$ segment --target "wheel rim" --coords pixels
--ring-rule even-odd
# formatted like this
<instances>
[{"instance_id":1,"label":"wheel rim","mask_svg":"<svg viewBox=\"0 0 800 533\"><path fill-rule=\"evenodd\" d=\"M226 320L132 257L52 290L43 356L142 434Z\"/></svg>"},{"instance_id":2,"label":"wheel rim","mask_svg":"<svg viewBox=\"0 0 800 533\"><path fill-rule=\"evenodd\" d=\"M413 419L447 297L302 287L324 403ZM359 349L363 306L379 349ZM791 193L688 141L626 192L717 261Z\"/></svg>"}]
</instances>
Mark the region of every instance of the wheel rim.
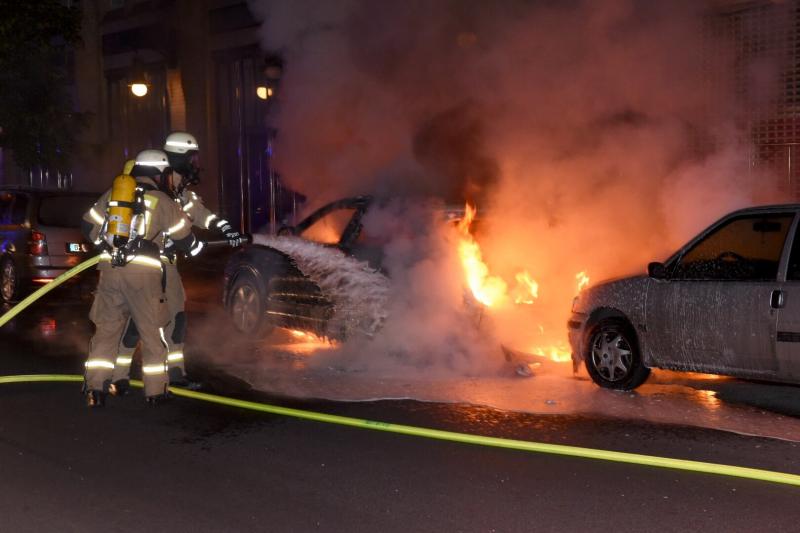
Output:
<instances>
[{"instance_id":1,"label":"wheel rim","mask_svg":"<svg viewBox=\"0 0 800 533\"><path fill-rule=\"evenodd\" d=\"M2 274L2 282L0 286L0 290L2 290L2 295L5 300L12 300L16 287L16 273L12 261L6 261L3 263Z\"/></svg>"},{"instance_id":2,"label":"wheel rim","mask_svg":"<svg viewBox=\"0 0 800 533\"><path fill-rule=\"evenodd\" d=\"M259 305L257 292L250 285L242 285L237 288L233 295L231 310L232 317L235 325L240 331L247 332L253 331L258 323L259 319Z\"/></svg>"},{"instance_id":3,"label":"wheel rim","mask_svg":"<svg viewBox=\"0 0 800 533\"><path fill-rule=\"evenodd\" d=\"M608 381L615 382L625 379L629 374L633 360L631 345L621 332L604 330L598 333L593 341L591 355L593 365L602 378Z\"/></svg>"}]
</instances>

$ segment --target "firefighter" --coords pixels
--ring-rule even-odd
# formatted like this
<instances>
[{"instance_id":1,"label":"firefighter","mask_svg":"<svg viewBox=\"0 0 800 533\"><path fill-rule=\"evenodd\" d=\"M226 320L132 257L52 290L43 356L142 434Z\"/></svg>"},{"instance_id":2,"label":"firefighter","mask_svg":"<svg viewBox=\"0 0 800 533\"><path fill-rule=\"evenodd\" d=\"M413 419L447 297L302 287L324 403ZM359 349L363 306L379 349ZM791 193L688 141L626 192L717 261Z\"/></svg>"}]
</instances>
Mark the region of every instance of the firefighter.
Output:
<instances>
[{"instance_id":1,"label":"firefighter","mask_svg":"<svg viewBox=\"0 0 800 533\"><path fill-rule=\"evenodd\" d=\"M162 191L170 195L185 214L193 226L220 231L233 248L241 244L241 236L228 222L206 208L198 195L188 188L199 183L199 170L198 165L199 147L195 136L185 132L173 132L166 139L164 147L172 172L164 173L161 185ZM199 384L188 379L185 369L183 348L186 334L185 293L177 266L177 257L168 238L164 244L171 261L165 264L166 274L166 286L169 308L170 323L165 330L165 337L168 344L167 362L170 385L194 389L199 388ZM129 385L129 370L139 338L135 321L130 320L120 341L112 382L111 392L116 395L126 395Z\"/></svg>"},{"instance_id":2,"label":"firefighter","mask_svg":"<svg viewBox=\"0 0 800 533\"><path fill-rule=\"evenodd\" d=\"M165 363L167 348L164 331L169 321L165 279L163 240L167 234L177 249L196 254L204 244L193 235L186 216L169 196L158 189L156 181L169 165L166 154L159 150L145 150L137 155L131 174L118 176L111 190L105 192L83 218L83 233L102 250L99 267L100 278L89 317L96 327L85 368L85 387L87 406L103 407L111 381L117 347L129 316L135 320L142 343L142 366L145 395L148 402L154 405L168 399L168 377Z\"/></svg>"}]
</instances>

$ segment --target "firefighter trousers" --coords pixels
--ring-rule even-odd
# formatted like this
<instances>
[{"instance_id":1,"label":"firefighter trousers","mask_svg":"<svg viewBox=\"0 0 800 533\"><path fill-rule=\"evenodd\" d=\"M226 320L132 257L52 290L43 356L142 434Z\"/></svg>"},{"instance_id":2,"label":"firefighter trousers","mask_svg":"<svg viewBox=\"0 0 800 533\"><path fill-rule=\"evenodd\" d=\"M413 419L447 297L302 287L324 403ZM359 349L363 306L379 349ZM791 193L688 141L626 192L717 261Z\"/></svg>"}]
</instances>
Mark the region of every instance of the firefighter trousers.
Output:
<instances>
[{"instance_id":1,"label":"firefighter trousers","mask_svg":"<svg viewBox=\"0 0 800 533\"><path fill-rule=\"evenodd\" d=\"M128 320L132 318L138 326L142 347L143 379L146 396L163 394L169 385L165 362L168 346L164 338L164 328L169 320L165 296L162 290L162 274L159 268L130 265L123 267L102 269L94 301L90 313L90 318L96 326L96 331L91 341L90 353L86 365L86 389L106 391L112 378L119 341Z\"/></svg>"},{"instance_id":2,"label":"firefighter trousers","mask_svg":"<svg viewBox=\"0 0 800 533\"><path fill-rule=\"evenodd\" d=\"M167 311L169 322L164 329L164 337L168 346L166 361L170 380L174 381L185 376L185 371L183 350L186 331L185 293L176 264L165 263ZM129 379L132 360L139 340L138 322L130 316L120 337L112 380Z\"/></svg>"}]
</instances>

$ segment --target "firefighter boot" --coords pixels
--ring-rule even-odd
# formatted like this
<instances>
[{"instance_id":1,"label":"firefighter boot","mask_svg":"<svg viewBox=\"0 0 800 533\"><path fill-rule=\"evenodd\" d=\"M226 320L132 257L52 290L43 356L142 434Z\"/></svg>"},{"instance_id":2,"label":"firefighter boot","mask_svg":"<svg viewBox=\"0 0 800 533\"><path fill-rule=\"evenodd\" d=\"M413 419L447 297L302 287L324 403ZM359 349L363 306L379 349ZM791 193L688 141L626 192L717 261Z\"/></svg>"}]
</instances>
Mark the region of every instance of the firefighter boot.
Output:
<instances>
[{"instance_id":1,"label":"firefighter boot","mask_svg":"<svg viewBox=\"0 0 800 533\"><path fill-rule=\"evenodd\" d=\"M130 390L130 383L128 379L119 379L110 384L109 389L109 394L113 396L119 397L123 397L128 395Z\"/></svg>"},{"instance_id":2,"label":"firefighter boot","mask_svg":"<svg viewBox=\"0 0 800 533\"><path fill-rule=\"evenodd\" d=\"M102 391L94 390L88 390L85 394L86 401L88 408L99 408L105 406L106 393Z\"/></svg>"},{"instance_id":3,"label":"firefighter boot","mask_svg":"<svg viewBox=\"0 0 800 533\"><path fill-rule=\"evenodd\" d=\"M168 392L164 392L166 393L149 396L146 397L146 401L149 406L154 407L160 406L172 400L173 396Z\"/></svg>"}]
</instances>

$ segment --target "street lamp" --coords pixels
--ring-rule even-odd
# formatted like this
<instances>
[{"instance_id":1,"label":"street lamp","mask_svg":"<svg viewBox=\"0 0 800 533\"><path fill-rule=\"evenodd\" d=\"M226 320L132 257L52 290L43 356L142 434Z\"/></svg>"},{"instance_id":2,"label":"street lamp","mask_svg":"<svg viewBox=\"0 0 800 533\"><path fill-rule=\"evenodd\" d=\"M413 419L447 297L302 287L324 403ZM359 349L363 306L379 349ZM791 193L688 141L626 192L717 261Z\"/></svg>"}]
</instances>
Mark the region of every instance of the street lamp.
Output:
<instances>
[{"instance_id":1,"label":"street lamp","mask_svg":"<svg viewBox=\"0 0 800 533\"><path fill-rule=\"evenodd\" d=\"M130 89L133 94L138 97L144 97L148 92L148 87L146 83L130 83Z\"/></svg>"},{"instance_id":2,"label":"street lamp","mask_svg":"<svg viewBox=\"0 0 800 533\"><path fill-rule=\"evenodd\" d=\"M262 65L260 74L258 77L260 82L256 88L256 94L259 99L263 100L267 100L273 97L276 88L282 75L283 64L282 60L279 56L270 54L265 57Z\"/></svg>"},{"instance_id":3,"label":"street lamp","mask_svg":"<svg viewBox=\"0 0 800 533\"><path fill-rule=\"evenodd\" d=\"M262 85L257 87L256 94L260 99L265 100L269 99L273 96L274 92L272 88Z\"/></svg>"},{"instance_id":4,"label":"street lamp","mask_svg":"<svg viewBox=\"0 0 800 533\"><path fill-rule=\"evenodd\" d=\"M132 94L137 97L144 97L149 92L149 85L141 60L135 56L133 60L130 72L130 82L128 85Z\"/></svg>"}]
</instances>

